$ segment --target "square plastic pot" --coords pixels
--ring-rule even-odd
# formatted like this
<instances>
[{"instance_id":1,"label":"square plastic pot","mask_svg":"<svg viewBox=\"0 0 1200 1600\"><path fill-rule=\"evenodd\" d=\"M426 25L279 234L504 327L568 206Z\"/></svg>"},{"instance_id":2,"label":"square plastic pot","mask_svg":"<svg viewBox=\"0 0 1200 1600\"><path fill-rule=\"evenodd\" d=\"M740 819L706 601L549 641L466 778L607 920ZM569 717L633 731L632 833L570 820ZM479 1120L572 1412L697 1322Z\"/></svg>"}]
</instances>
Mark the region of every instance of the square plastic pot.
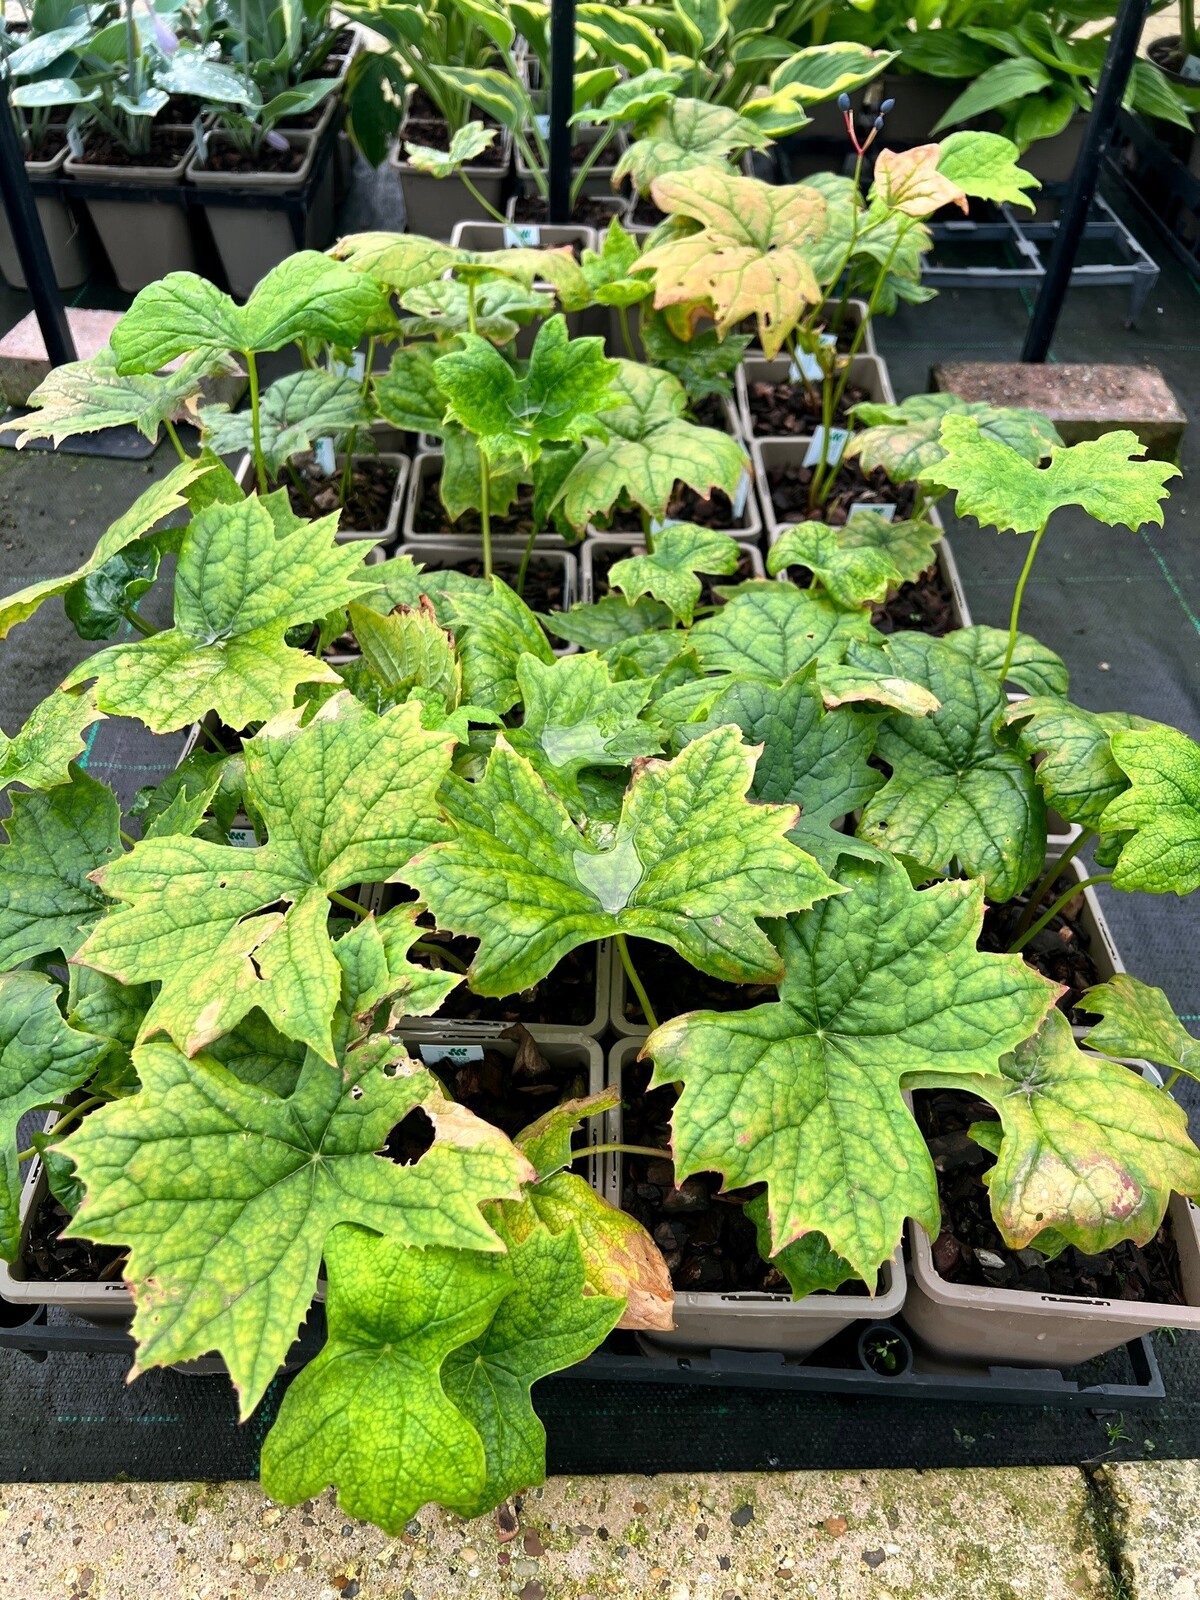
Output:
<instances>
[{"instance_id":1,"label":"square plastic pot","mask_svg":"<svg viewBox=\"0 0 1200 1600\"><path fill-rule=\"evenodd\" d=\"M91 266L91 254L88 239L73 208L59 197L46 195L36 197L36 207L49 252L56 283L60 289L75 288L87 281ZM5 210L0 206L0 272L11 287L23 290L27 286ZM63 166L67 153L65 145L48 161L30 161L25 163L26 174L32 179L54 176Z\"/></svg>"},{"instance_id":2,"label":"square plastic pot","mask_svg":"<svg viewBox=\"0 0 1200 1600\"><path fill-rule=\"evenodd\" d=\"M768 361L764 356L747 353L736 372L736 392L740 429L744 439L783 437L791 439L802 435L755 435L750 404L750 386L757 382L787 382L792 365L791 357L783 356ZM865 391L868 399L877 403L895 404L895 396L885 360L878 355L859 355L854 357L849 366L849 383ZM804 431L811 435L811 428Z\"/></svg>"},{"instance_id":3,"label":"square plastic pot","mask_svg":"<svg viewBox=\"0 0 1200 1600\"><path fill-rule=\"evenodd\" d=\"M609 140L599 162L591 168L584 179L580 194L586 197L610 198L613 194L612 181L617 163L625 147L625 135L619 130ZM516 153L516 173L524 191L529 194L536 186L533 172L518 149ZM590 151L604 130L597 125L582 126L575 130L575 142L587 144ZM527 130L527 143L533 144ZM573 163L573 170L578 171L578 163Z\"/></svg>"},{"instance_id":4,"label":"square plastic pot","mask_svg":"<svg viewBox=\"0 0 1200 1600\"><path fill-rule=\"evenodd\" d=\"M758 547L761 543L764 527L755 486L758 467L752 455L745 469L744 498L741 513L733 518L728 526L715 528L711 531L727 533L745 547ZM587 531L590 537L603 536L632 548L644 544L644 535L641 530L627 532L613 529L604 529L589 525ZM744 446L745 442L741 437L739 420L732 402L724 401L728 434ZM687 520L683 518L668 518L660 526L669 526L673 522Z\"/></svg>"},{"instance_id":5,"label":"square plastic pot","mask_svg":"<svg viewBox=\"0 0 1200 1600\"><path fill-rule=\"evenodd\" d=\"M458 562L480 560L481 550L478 539L454 535L436 535L423 541L403 542L397 553L409 555L424 569L431 571L454 567ZM554 563L562 572L564 610L577 601L579 590L578 563L574 553L563 549L539 549L535 547L533 561L538 564ZM507 540L493 542L493 565L495 573L507 582L515 580L523 546L519 541ZM555 656L575 654L579 648L575 643L554 649Z\"/></svg>"},{"instance_id":6,"label":"square plastic pot","mask_svg":"<svg viewBox=\"0 0 1200 1600\"><path fill-rule=\"evenodd\" d=\"M754 1292L676 1292L674 1299L675 1330L670 1333L640 1333L638 1341L650 1350L693 1351L712 1349L770 1350L793 1356L806 1356L857 1322L877 1322L897 1314L905 1303L906 1278L900 1250L881 1270L879 1291L872 1299L816 1293L795 1301L789 1295ZM621 1087L624 1068L641 1049L641 1039L625 1039L614 1045L609 1053L608 1084ZM603 1193L613 1206L621 1207L621 1156L610 1154L601 1158L605 1165ZM619 1143L622 1135L622 1107L606 1113L605 1143Z\"/></svg>"},{"instance_id":7,"label":"square plastic pot","mask_svg":"<svg viewBox=\"0 0 1200 1600\"><path fill-rule=\"evenodd\" d=\"M630 209L630 201L626 197L606 193L601 195L580 197L595 203L610 217L619 218L624 224ZM511 225L523 227L543 227L547 225L517 222L514 213L521 196L516 194L510 196L504 209L505 217ZM598 236L608 225L607 220L601 228L598 224L577 224L591 228ZM524 192L529 194L529 185Z\"/></svg>"},{"instance_id":8,"label":"square plastic pot","mask_svg":"<svg viewBox=\"0 0 1200 1600\"><path fill-rule=\"evenodd\" d=\"M190 145L171 168L106 165L77 161L68 155L63 164L64 173L90 183L109 181L115 185L134 185L147 189L146 201L89 199L83 202L95 227L120 288L132 294L172 271L194 271L198 268L187 207L172 197L154 198L152 191L182 185L192 153Z\"/></svg>"},{"instance_id":9,"label":"square plastic pot","mask_svg":"<svg viewBox=\"0 0 1200 1600\"><path fill-rule=\"evenodd\" d=\"M495 221L458 177L439 179L414 169L403 156L404 128L389 154L388 164L401 185L405 204L405 225L408 232L439 240L449 240L458 221ZM491 148L501 151L500 163L491 165L467 165L462 169L483 198L499 213L503 213L511 159L511 134L502 130Z\"/></svg>"},{"instance_id":10,"label":"square plastic pot","mask_svg":"<svg viewBox=\"0 0 1200 1600\"><path fill-rule=\"evenodd\" d=\"M441 448L420 451L413 461L402 519L402 535L406 546L414 552L441 548L448 538L470 547L478 554L481 548L479 539L473 535L420 532L413 527L429 480L440 479L443 469L444 455ZM569 548L561 535L552 529L536 535L533 549L539 553L564 551ZM522 554L526 540L512 535L492 534L493 553Z\"/></svg>"},{"instance_id":11,"label":"square plastic pot","mask_svg":"<svg viewBox=\"0 0 1200 1600\"><path fill-rule=\"evenodd\" d=\"M451 245L474 251L493 251L520 246L549 249L571 246L593 250L597 249L597 236L593 229L580 225L474 223L459 222L451 234ZM584 310L565 313L568 334L571 339L590 334L604 334L607 327L607 314L604 308L590 307ZM520 327L512 344L519 359L529 359L541 322L535 322ZM552 292L552 285L542 280L535 280L534 289Z\"/></svg>"},{"instance_id":12,"label":"square plastic pot","mask_svg":"<svg viewBox=\"0 0 1200 1600\"><path fill-rule=\"evenodd\" d=\"M380 460L395 466L397 473L385 525L375 530L339 530L335 538L338 543L349 543L368 540L378 544L391 544L397 539L401 516L408 490L410 462L406 455L380 450L376 455L362 458ZM235 474L236 482L247 493L253 492L255 483L253 457L248 453L242 457ZM335 456L335 467L340 473L345 463L344 453Z\"/></svg>"},{"instance_id":13,"label":"square plastic pot","mask_svg":"<svg viewBox=\"0 0 1200 1600\"><path fill-rule=\"evenodd\" d=\"M782 520L777 513L770 492L769 471L774 468L802 464L811 440L811 435L801 435L794 438L755 438L748 443L761 506L763 524L767 532L768 545L777 542L781 534L801 519ZM933 509L928 514L928 520L940 529L941 521ZM863 501L860 509L871 510L871 504Z\"/></svg>"},{"instance_id":14,"label":"square plastic pot","mask_svg":"<svg viewBox=\"0 0 1200 1600\"><path fill-rule=\"evenodd\" d=\"M581 599L584 603L591 603L597 598L593 575L594 561L605 552L613 552L617 559L625 559L638 545L630 546L627 536L612 536L605 534L591 534L584 540L579 553L580 565ZM766 575L762 554L756 546L742 545L742 551L749 557L752 577L763 579ZM737 581L734 577L721 580L730 583Z\"/></svg>"}]
</instances>

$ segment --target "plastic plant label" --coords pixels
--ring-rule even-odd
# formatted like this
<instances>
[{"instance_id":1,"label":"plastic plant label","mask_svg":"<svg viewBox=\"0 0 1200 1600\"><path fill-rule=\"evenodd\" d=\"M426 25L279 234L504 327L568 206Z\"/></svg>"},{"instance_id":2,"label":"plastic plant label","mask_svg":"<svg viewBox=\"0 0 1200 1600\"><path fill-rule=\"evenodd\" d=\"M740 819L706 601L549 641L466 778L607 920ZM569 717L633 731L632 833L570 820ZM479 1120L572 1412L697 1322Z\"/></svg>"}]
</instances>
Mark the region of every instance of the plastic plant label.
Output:
<instances>
[{"instance_id":1,"label":"plastic plant label","mask_svg":"<svg viewBox=\"0 0 1200 1600\"><path fill-rule=\"evenodd\" d=\"M1181 69L1181 76L1188 81L1200 83L1200 56L1189 54L1185 59Z\"/></svg>"},{"instance_id":2,"label":"plastic plant label","mask_svg":"<svg viewBox=\"0 0 1200 1600\"><path fill-rule=\"evenodd\" d=\"M504 244L506 248L540 247L540 226L531 224L515 224L504 226Z\"/></svg>"},{"instance_id":3,"label":"plastic plant label","mask_svg":"<svg viewBox=\"0 0 1200 1600\"><path fill-rule=\"evenodd\" d=\"M67 126L66 135L69 151L72 158L76 160L82 160L84 155L84 145L82 137L78 128L72 125Z\"/></svg>"},{"instance_id":4,"label":"plastic plant label","mask_svg":"<svg viewBox=\"0 0 1200 1600\"><path fill-rule=\"evenodd\" d=\"M819 425L814 431L803 459L803 466L814 466L820 464L823 454L826 466L834 466L840 463L846 446L850 438L849 430L837 428L828 429L828 445L825 441L826 429Z\"/></svg>"},{"instance_id":5,"label":"plastic plant label","mask_svg":"<svg viewBox=\"0 0 1200 1600\"><path fill-rule=\"evenodd\" d=\"M894 503L887 504L862 501L851 504L847 520L852 520L856 514L866 513L876 516L889 523L894 520L897 508Z\"/></svg>"},{"instance_id":6,"label":"plastic plant label","mask_svg":"<svg viewBox=\"0 0 1200 1600\"><path fill-rule=\"evenodd\" d=\"M678 525L679 519L668 518L660 519L652 518L650 522L649 531L652 536L655 535L672 526Z\"/></svg>"},{"instance_id":7,"label":"plastic plant label","mask_svg":"<svg viewBox=\"0 0 1200 1600\"><path fill-rule=\"evenodd\" d=\"M484 1061L484 1051L481 1046L471 1045L459 1045L419 1044L418 1049L423 1063L428 1066L443 1064L460 1065Z\"/></svg>"},{"instance_id":8,"label":"plastic plant label","mask_svg":"<svg viewBox=\"0 0 1200 1600\"><path fill-rule=\"evenodd\" d=\"M317 465L325 476L332 476L336 470L334 443L331 436L323 436L316 441L314 454Z\"/></svg>"},{"instance_id":9,"label":"plastic plant label","mask_svg":"<svg viewBox=\"0 0 1200 1600\"><path fill-rule=\"evenodd\" d=\"M735 520L740 520L744 515L746 511L751 484L751 476L748 469L744 469L732 500L732 509Z\"/></svg>"},{"instance_id":10,"label":"plastic plant label","mask_svg":"<svg viewBox=\"0 0 1200 1600\"><path fill-rule=\"evenodd\" d=\"M818 356L815 352L803 351L790 363L788 377L790 382L805 381L812 383L820 383L825 375ZM821 334L819 343L823 346L836 346L836 334Z\"/></svg>"},{"instance_id":11,"label":"plastic plant label","mask_svg":"<svg viewBox=\"0 0 1200 1600\"><path fill-rule=\"evenodd\" d=\"M353 352L348 362L330 355L327 358L327 369L336 377L350 377L357 381L361 381L365 374L366 352L360 350Z\"/></svg>"},{"instance_id":12,"label":"plastic plant label","mask_svg":"<svg viewBox=\"0 0 1200 1600\"><path fill-rule=\"evenodd\" d=\"M534 118L535 124L543 139L548 139L550 134L550 118L549 114L537 114Z\"/></svg>"},{"instance_id":13,"label":"plastic plant label","mask_svg":"<svg viewBox=\"0 0 1200 1600\"><path fill-rule=\"evenodd\" d=\"M228 841L230 845L239 848L256 848L258 842L253 829L249 824L231 826L228 835Z\"/></svg>"},{"instance_id":14,"label":"plastic plant label","mask_svg":"<svg viewBox=\"0 0 1200 1600\"><path fill-rule=\"evenodd\" d=\"M208 146L207 133L202 115L197 115L193 121L192 126L193 138L199 163L207 166L208 158Z\"/></svg>"}]
</instances>

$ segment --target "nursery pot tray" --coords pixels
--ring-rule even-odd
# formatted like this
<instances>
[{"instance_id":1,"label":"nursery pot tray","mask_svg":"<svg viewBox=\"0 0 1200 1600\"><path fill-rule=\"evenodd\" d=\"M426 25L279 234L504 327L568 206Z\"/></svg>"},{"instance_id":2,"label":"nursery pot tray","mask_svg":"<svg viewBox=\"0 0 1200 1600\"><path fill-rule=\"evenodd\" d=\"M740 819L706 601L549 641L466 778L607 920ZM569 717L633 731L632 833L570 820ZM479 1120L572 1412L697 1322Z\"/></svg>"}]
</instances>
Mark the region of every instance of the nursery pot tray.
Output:
<instances>
[{"instance_id":1,"label":"nursery pot tray","mask_svg":"<svg viewBox=\"0 0 1200 1600\"><path fill-rule=\"evenodd\" d=\"M414 551L436 551L448 543L469 544L476 553L481 553L482 547L480 534L455 531L425 531L416 526L421 513L421 505L432 481L441 482L445 455L440 448L422 451L413 459L401 526L404 543ZM497 521L503 525L502 514L492 512L492 545L494 554L516 555L519 560L526 546L525 536L497 531ZM552 528L536 535L533 547L535 552L564 553L571 548L559 533Z\"/></svg>"},{"instance_id":2,"label":"nursery pot tray","mask_svg":"<svg viewBox=\"0 0 1200 1600\"><path fill-rule=\"evenodd\" d=\"M781 437L794 438L811 436L813 426L820 423L819 415L798 417L796 427L787 433L767 431L756 433L754 416L751 406L751 387L757 383L785 384L789 382L793 367L791 358L785 355L769 360L763 356L746 353L736 372L737 402L742 436L747 440ZM877 403L895 404L895 396L885 360L876 354L858 354L850 361L847 390L862 390L862 398ZM837 382L846 369L842 368L834 377ZM844 426L843 422L835 417L835 425Z\"/></svg>"}]
</instances>

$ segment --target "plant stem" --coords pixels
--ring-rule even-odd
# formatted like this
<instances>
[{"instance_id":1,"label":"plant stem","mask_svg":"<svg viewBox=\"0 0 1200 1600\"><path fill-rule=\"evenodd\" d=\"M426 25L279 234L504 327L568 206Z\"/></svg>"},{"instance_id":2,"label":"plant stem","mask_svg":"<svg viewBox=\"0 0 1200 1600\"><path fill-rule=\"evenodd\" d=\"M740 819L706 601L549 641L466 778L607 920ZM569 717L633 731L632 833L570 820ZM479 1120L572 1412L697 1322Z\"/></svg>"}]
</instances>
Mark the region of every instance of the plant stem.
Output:
<instances>
[{"instance_id":1,"label":"plant stem","mask_svg":"<svg viewBox=\"0 0 1200 1600\"><path fill-rule=\"evenodd\" d=\"M205 722L201 721L199 725L202 734L207 738L218 753L224 756L228 756L232 753L226 748L218 737Z\"/></svg>"},{"instance_id":2,"label":"plant stem","mask_svg":"<svg viewBox=\"0 0 1200 1600\"><path fill-rule=\"evenodd\" d=\"M356 441L357 429L351 429L345 447L345 461L339 485L338 510L344 510L352 479L353 453Z\"/></svg>"},{"instance_id":3,"label":"plant stem","mask_svg":"<svg viewBox=\"0 0 1200 1600\"><path fill-rule=\"evenodd\" d=\"M492 561L490 503L490 481L488 460L484 449L479 450L481 499L480 510L484 570L483 577L489 581L492 576Z\"/></svg>"},{"instance_id":4,"label":"plant stem","mask_svg":"<svg viewBox=\"0 0 1200 1600\"><path fill-rule=\"evenodd\" d=\"M468 964L464 962L446 947L431 941L417 940L410 948L409 954L416 953L423 954L441 962L454 971L465 974L469 971Z\"/></svg>"},{"instance_id":5,"label":"plant stem","mask_svg":"<svg viewBox=\"0 0 1200 1600\"><path fill-rule=\"evenodd\" d=\"M123 829L119 829L119 836L122 842L131 849L139 842Z\"/></svg>"},{"instance_id":6,"label":"plant stem","mask_svg":"<svg viewBox=\"0 0 1200 1600\"><path fill-rule=\"evenodd\" d=\"M368 908L352 898L336 891L327 891L327 897L335 904L361 917L366 917L371 914Z\"/></svg>"},{"instance_id":7,"label":"plant stem","mask_svg":"<svg viewBox=\"0 0 1200 1600\"><path fill-rule=\"evenodd\" d=\"M267 494L267 477L262 448L261 435L259 393L259 384L256 360L254 352L248 350L241 353L245 356L250 393L253 451L256 477L259 495Z\"/></svg>"},{"instance_id":8,"label":"plant stem","mask_svg":"<svg viewBox=\"0 0 1200 1600\"><path fill-rule=\"evenodd\" d=\"M183 447L176 429L170 419L164 418L164 425L181 462L186 462L191 459Z\"/></svg>"},{"instance_id":9,"label":"plant stem","mask_svg":"<svg viewBox=\"0 0 1200 1600\"><path fill-rule=\"evenodd\" d=\"M1008 953L1012 954L1019 953L1059 912L1067 903L1088 887L1112 882L1112 873L1104 873L1088 877L1074 885L1064 894L1058 898L1024 935L1017 939L1010 945Z\"/></svg>"},{"instance_id":10,"label":"plant stem","mask_svg":"<svg viewBox=\"0 0 1200 1600\"><path fill-rule=\"evenodd\" d=\"M77 1105L69 1107L54 1125L53 1134L57 1139L65 1126L78 1120L88 1112L106 1103L104 1097L94 1096L86 1099ZM33 1146L18 1152L17 1157L18 1165L33 1158L39 1153Z\"/></svg>"},{"instance_id":11,"label":"plant stem","mask_svg":"<svg viewBox=\"0 0 1200 1600\"><path fill-rule=\"evenodd\" d=\"M584 181L615 133L617 124L611 122L593 143L592 147L573 176L570 192L570 199L572 210L583 192Z\"/></svg>"},{"instance_id":12,"label":"plant stem","mask_svg":"<svg viewBox=\"0 0 1200 1600\"><path fill-rule=\"evenodd\" d=\"M526 543L522 556L515 586L515 591L519 597L523 598L528 567L533 551L538 530L535 523L532 529Z\"/></svg>"},{"instance_id":13,"label":"plant stem","mask_svg":"<svg viewBox=\"0 0 1200 1600\"><path fill-rule=\"evenodd\" d=\"M1033 536L1015 591L1010 616L1007 647L999 679L1002 688L1007 676L1015 653L1021 604L1026 584L1048 523L1042 525Z\"/></svg>"},{"instance_id":14,"label":"plant stem","mask_svg":"<svg viewBox=\"0 0 1200 1600\"><path fill-rule=\"evenodd\" d=\"M1014 938L1019 938L1028 927L1045 895L1051 888L1063 869L1096 834L1094 829L1086 828L1068 848L1052 864L1031 894L1014 931Z\"/></svg>"},{"instance_id":15,"label":"plant stem","mask_svg":"<svg viewBox=\"0 0 1200 1600\"><path fill-rule=\"evenodd\" d=\"M647 554L654 554L653 532L651 525L652 520L648 511L645 507L641 507L642 532Z\"/></svg>"},{"instance_id":16,"label":"plant stem","mask_svg":"<svg viewBox=\"0 0 1200 1600\"><path fill-rule=\"evenodd\" d=\"M617 934L615 940L619 955L627 977L641 1006L646 1021L652 1030L659 1027L658 1021L643 984L633 964L626 937L622 934Z\"/></svg>"},{"instance_id":17,"label":"plant stem","mask_svg":"<svg viewBox=\"0 0 1200 1600\"><path fill-rule=\"evenodd\" d=\"M578 1152L579 1156L613 1153L645 1156L655 1159L671 1161L670 1151L659 1148L621 1143L617 1142L584 1147Z\"/></svg>"},{"instance_id":18,"label":"plant stem","mask_svg":"<svg viewBox=\"0 0 1200 1600\"><path fill-rule=\"evenodd\" d=\"M144 637L153 637L161 631L151 624L129 603L125 603L120 608L122 614L133 628Z\"/></svg>"},{"instance_id":19,"label":"plant stem","mask_svg":"<svg viewBox=\"0 0 1200 1600\"><path fill-rule=\"evenodd\" d=\"M620 304L618 311L623 344L627 358L631 360L637 360L634 350L628 316L628 308Z\"/></svg>"},{"instance_id":20,"label":"plant stem","mask_svg":"<svg viewBox=\"0 0 1200 1600\"><path fill-rule=\"evenodd\" d=\"M507 225L507 218L489 202L463 170L460 167L457 171L457 175L469 192L480 206L497 222Z\"/></svg>"}]
</instances>

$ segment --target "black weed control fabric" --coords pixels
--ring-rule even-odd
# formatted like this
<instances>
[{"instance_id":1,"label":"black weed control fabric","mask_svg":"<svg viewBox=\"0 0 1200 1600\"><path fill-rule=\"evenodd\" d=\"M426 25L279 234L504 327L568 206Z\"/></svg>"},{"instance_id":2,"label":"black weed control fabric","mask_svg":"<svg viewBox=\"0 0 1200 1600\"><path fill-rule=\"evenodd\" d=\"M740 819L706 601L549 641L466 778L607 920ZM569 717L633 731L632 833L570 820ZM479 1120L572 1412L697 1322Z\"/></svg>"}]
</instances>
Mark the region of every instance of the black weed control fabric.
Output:
<instances>
[{"instance_id":1,"label":"black weed control fabric","mask_svg":"<svg viewBox=\"0 0 1200 1600\"><path fill-rule=\"evenodd\" d=\"M857 1399L753 1390L706 1390L557 1378L541 1383L536 1398L549 1434L549 1469L556 1472L1039 1464L1200 1455L1200 1338L1159 1334L1155 1343L1169 1398L1157 1407L1121 1413L939 1401ZM1192 487L1200 466L1200 434L1188 433L1165 527L1130 534L1060 512L1027 593L1022 624L1062 654L1071 669L1074 699L1096 710L1124 708L1200 734L1200 502ZM251 1477L287 1380L277 1380L253 1420L240 1427L227 1381L152 1371L127 1387L120 1358L54 1354L40 1364L16 1353L0 1353L0 1481ZM172 465L162 450L145 465L5 453L0 461L0 592L71 568L150 479ZM1055 359L1148 362L1160 366L1191 416L1200 410L1200 289L1151 236L1150 252L1163 259L1163 275L1136 331L1124 330L1127 296L1120 288L1072 292L1054 349ZM938 359L1013 359L1018 354L1029 308L1022 293L949 291L880 325L879 340L899 396L927 388L929 367ZM1118 944L1142 978L1161 985L1195 1032L1200 1033L1200 907L1195 903L1101 892ZM85 651L55 602L0 648L0 727L13 729ZM1024 545L949 517L949 531L976 622L1003 624ZM87 757L88 771L115 785L125 803L175 761L179 742L153 740L131 724L102 724ZM1129 1381L1120 1353L1089 1369L1090 1381ZM11 321L26 308L4 295L0 310Z\"/></svg>"}]
</instances>

